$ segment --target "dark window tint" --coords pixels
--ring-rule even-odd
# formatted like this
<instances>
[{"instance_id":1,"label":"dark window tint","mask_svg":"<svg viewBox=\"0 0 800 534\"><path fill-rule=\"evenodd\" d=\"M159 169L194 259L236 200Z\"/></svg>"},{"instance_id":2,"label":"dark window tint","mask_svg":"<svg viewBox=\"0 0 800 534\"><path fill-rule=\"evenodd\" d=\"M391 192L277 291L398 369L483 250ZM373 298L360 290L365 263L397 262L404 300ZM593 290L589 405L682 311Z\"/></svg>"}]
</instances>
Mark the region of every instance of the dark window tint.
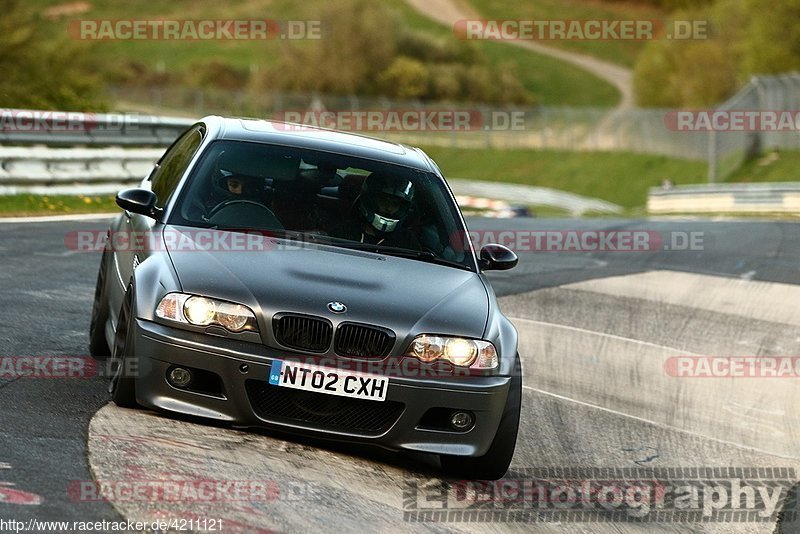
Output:
<instances>
[{"instance_id":1,"label":"dark window tint","mask_svg":"<svg viewBox=\"0 0 800 534\"><path fill-rule=\"evenodd\" d=\"M175 142L162 158L158 167L152 177L152 190L157 196L157 206L163 208L174 192L181 178L202 141L202 128L194 127Z\"/></svg>"},{"instance_id":2,"label":"dark window tint","mask_svg":"<svg viewBox=\"0 0 800 534\"><path fill-rule=\"evenodd\" d=\"M358 244L378 245L431 253L434 257L471 268L470 246L456 206L442 179L427 171L350 155L324 152L308 149L232 140L210 142L196 164L169 223L194 226L314 235L316 240L342 246Z\"/></svg>"}]
</instances>

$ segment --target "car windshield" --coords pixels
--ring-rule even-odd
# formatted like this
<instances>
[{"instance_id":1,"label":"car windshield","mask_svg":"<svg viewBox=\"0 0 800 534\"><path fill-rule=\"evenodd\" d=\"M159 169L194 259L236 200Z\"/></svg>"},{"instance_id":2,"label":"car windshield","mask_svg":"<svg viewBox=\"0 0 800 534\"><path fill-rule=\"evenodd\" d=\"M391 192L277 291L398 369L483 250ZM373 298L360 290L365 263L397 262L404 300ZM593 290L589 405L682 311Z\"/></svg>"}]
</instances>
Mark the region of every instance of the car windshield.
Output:
<instances>
[{"instance_id":1,"label":"car windshield","mask_svg":"<svg viewBox=\"0 0 800 534\"><path fill-rule=\"evenodd\" d=\"M240 231L257 231L297 239L301 238L329 244L471 268L471 258L464 228L455 205L442 180L432 173L393 164L346 155L243 141L216 141L207 148L173 209L170 224Z\"/></svg>"}]
</instances>

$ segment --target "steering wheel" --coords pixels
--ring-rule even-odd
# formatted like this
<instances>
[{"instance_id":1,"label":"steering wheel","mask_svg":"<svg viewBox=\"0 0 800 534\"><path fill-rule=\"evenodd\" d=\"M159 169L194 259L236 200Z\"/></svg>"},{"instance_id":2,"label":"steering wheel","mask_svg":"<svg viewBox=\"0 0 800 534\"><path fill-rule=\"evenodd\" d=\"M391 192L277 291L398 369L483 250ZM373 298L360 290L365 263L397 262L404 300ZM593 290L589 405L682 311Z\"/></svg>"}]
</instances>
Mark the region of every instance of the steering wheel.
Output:
<instances>
[{"instance_id":1,"label":"steering wheel","mask_svg":"<svg viewBox=\"0 0 800 534\"><path fill-rule=\"evenodd\" d=\"M273 212L267 207L260 203L249 200L234 199L225 201L214 207L210 212L206 220L209 222L219 224L223 226L257 228L265 230L283 230L284 228Z\"/></svg>"},{"instance_id":2,"label":"steering wheel","mask_svg":"<svg viewBox=\"0 0 800 534\"><path fill-rule=\"evenodd\" d=\"M213 218L217 213L230 206L239 205L252 205L266 211L271 215L273 215L272 211L264 205L254 201L249 200L237 199L229 199L218 204L209 212L206 218L209 220Z\"/></svg>"}]
</instances>

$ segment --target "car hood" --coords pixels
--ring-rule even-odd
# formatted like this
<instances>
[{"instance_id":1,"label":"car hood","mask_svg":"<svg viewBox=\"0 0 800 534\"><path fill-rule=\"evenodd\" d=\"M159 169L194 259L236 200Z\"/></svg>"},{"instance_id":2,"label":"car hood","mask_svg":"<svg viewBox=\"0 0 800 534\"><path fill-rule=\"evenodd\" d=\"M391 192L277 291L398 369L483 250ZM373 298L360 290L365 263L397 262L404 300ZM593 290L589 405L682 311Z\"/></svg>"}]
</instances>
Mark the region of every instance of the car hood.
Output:
<instances>
[{"instance_id":1,"label":"car hood","mask_svg":"<svg viewBox=\"0 0 800 534\"><path fill-rule=\"evenodd\" d=\"M246 237L245 251L225 250L227 246L217 246L211 251L191 249L206 248L216 237L221 243L236 233L211 230L201 234L194 229L172 227L170 231L180 234L180 247L166 245L184 292L215 297L245 304L261 315L266 328L276 312L292 312L326 317L334 324L351 321L391 328L400 338L421 333L438 333L481 338L485 331L489 308L488 293L479 275L473 272L411 259L382 255L325 245L307 244L256 235L237 234ZM336 314L327 309L328 302L343 302L347 308L346 313Z\"/></svg>"}]
</instances>

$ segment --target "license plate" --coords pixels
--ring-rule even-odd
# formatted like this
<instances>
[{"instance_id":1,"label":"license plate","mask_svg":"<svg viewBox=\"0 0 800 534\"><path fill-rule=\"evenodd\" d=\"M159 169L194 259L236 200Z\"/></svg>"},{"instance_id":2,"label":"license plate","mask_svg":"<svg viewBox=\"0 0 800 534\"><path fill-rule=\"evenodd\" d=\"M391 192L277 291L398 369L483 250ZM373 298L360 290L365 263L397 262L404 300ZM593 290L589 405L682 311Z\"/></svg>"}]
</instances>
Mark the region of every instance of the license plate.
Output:
<instances>
[{"instance_id":1,"label":"license plate","mask_svg":"<svg viewBox=\"0 0 800 534\"><path fill-rule=\"evenodd\" d=\"M362 373L342 371L313 365L274 360L269 375L269 383L273 385L321 393L375 401L384 401L388 387L388 377L380 377Z\"/></svg>"}]
</instances>

